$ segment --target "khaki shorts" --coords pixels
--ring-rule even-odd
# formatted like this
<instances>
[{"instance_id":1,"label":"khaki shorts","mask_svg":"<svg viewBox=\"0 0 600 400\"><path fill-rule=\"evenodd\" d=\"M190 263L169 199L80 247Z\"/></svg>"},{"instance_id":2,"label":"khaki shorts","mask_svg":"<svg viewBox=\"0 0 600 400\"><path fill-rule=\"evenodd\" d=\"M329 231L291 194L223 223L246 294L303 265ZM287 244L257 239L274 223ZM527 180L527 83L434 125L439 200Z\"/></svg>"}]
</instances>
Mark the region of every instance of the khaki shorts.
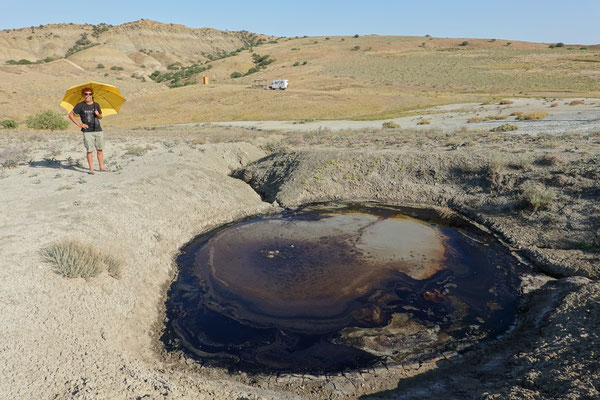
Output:
<instances>
[{"instance_id":1,"label":"khaki shorts","mask_svg":"<svg viewBox=\"0 0 600 400\"><path fill-rule=\"evenodd\" d=\"M94 149L99 150L103 150L104 144L104 136L103 131L99 131L95 132L83 132L83 139L84 145L88 153L89 152L93 152Z\"/></svg>"}]
</instances>

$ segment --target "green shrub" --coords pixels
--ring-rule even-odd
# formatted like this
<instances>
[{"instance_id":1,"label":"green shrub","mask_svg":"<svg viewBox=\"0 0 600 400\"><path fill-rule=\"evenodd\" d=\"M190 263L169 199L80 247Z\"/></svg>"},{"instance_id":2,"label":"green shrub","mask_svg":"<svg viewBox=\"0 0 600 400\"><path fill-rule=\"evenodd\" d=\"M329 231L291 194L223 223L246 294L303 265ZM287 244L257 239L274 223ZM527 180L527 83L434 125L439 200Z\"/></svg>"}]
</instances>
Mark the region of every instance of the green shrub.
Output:
<instances>
[{"instance_id":1,"label":"green shrub","mask_svg":"<svg viewBox=\"0 0 600 400\"><path fill-rule=\"evenodd\" d=\"M356 34L352 37L357 38L360 36L357 34Z\"/></svg>"},{"instance_id":2,"label":"green shrub","mask_svg":"<svg viewBox=\"0 0 600 400\"><path fill-rule=\"evenodd\" d=\"M358 51L360 48L360 46L355 46L350 50L353 51Z\"/></svg>"},{"instance_id":3,"label":"green shrub","mask_svg":"<svg viewBox=\"0 0 600 400\"><path fill-rule=\"evenodd\" d=\"M120 71L124 70L124 68L120 66L113 66L109 69L111 70Z\"/></svg>"},{"instance_id":4,"label":"green shrub","mask_svg":"<svg viewBox=\"0 0 600 400\"><path fill-rule=\"evenodd\" d=\"M300 64L300 62L296 62L292 65L295 66L299 66Z\"/></svg>"},{"instance_id":5,"label":"green shrub","mask_svg":"<svg viewBox=\"0 0 600 400\"><path fill-rule=\"evenodd\" d=\"M242 73L235 71L237 72L234 72L229 76L234 79L237 78L244 76Z\"/></svg>"},{"instance_id":6,"label":"green shrub","mask_svg":"<svg viewBox=\"0 0 600 400\"><path fill-rule=\"evenodd\" d=\"M95 248L77 241L59 241L41 250L41 254L45 262L51 264L54 268L54 272L69 278L74 278L78 277L87 278L95 277L106 269L112 277L119 278L121 269L121 263L111 256L103 255L98 252Z\"/></svg>"},{"instance_id":7,"label":"green shrub","mask_svg":"<svg viewBox=\"0 0 600 400\"><path fill-rule=\"evenodd\" d=\"M3 128L8 129L16 129L18 126L17 122L13 120L9 119L8 120L4 120L0 122L0 126Z\"/></svg>"},{"instance_id":8,"label":"green shrub","mask_svg":"<svg viewBox=\"0 0 600 400\"><path fill-rule=\"evenodd\" d=\"M105 67L103 64L99 63L96 68L99 69L104 69Z\"/></svg>"},{"instance_id":9,"label":"green shrub","mask_svg":"<svg viewBox=\"0 0 600 400\"><path fill-rule=\"evenodd\" d=\"M308 62L307 61L303 61L302 65L307 65Z\"/></svg>"},{"instance_id":10,"label":"green shrub","mask_svg":"<svg viewBox=\"0 0 600 400\"><path fill-rule=\"evenodd\" d=\"M503 132L514 131L518 130L518 126L513 124L505 124L501 125L491 129L490 131L493 132Z\"/></svg>"},{"instance_id":11,"label":"green shrub","mask_svg":"<svg viewBox=\"0 0 600 400\"><path fill-rule=\"evenodd\" d=\"M466 46L470 43L468 41L464 41L458 46Z\"/></svg>"},{"instance_id":12,"label":"green shrub","mask_svg":"<svg viewBox=\"0 0 600 400\"><path fill-rule=\"evenodd\" d=\"M22 60L16 61L11 59L6 61L6 64L13 65L28 65L33 64L33 62L29 60L25 59L20 59Z\"/></svg>"},{"instance_id":13,"label":"green shrub","mask_svg":"<svg viewBox=\"0 0 600 400\"><path fill-rule=\"evenodd\" d=\"M43 61L44 63L48 63L54 61L54 58L52 57L46 57Z\"/></svg>"},{"instance_id":14,"label":"green shrub","mask_svg":"<svg viewBox=\"0 0 600 400\"><path fill-rule=\"evenodd\" d=\"M39 113L35 115L27 117L26 122L27 127L31 129L41 130L45 130L45 129L53 131L56 130L65 130L68 126L68 122L64 119L62 115L58 113L51 110L47 110Z\"/></svg>"}]
</instances>

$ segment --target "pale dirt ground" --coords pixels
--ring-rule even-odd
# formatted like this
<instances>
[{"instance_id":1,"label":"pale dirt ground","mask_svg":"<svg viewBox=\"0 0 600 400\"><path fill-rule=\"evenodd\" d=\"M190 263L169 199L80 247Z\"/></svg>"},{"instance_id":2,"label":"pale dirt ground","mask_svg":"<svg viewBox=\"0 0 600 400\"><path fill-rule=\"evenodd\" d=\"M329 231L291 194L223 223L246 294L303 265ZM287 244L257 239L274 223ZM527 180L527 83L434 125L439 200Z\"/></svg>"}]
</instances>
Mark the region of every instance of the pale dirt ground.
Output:
<instances>
[{"instance_id":1,"label":"pale dirt ground","mask_svg":"<svg viewBox=\"0 0 600 400\"><path fill-rule=\"evenodd\" d=\"M474 130L488 130L507 123L514 124L519 127L518 132L528 134L555 133L559 134L566 131L589 132L600 130L600 99L585 99L583 104L572 106L567 104L574 100L582 100L582 98L555 99L523 98L507 98L515 103L509 105L470 103L445 105L433 107L411 112L407 112L407 116L384 120L364 121L342 120L288 121L247 121L213 122L212 124L221 126L242 127L252 129L275 130L286 132L300 131L307 132L323 129L328 129L333 131L359 129L376 129L381 128L384 122L392 122L398 124L400 128L408 129L427 130L433 129L454 131L463 128ZM545 112L549 114L544 120L531 121L518 121L511 113L520 111L524 113ZM505 120L487 121L472 123L467 122L470 118L477 117L483 118L492 115L504 115L509 117ZM431 124L419 125L422 119L428 120ZM182 124L187 127L195 124ZM555 103L559 105L551 107Z\"/></svg>"},{"instance_id":2,"label":"pale dirt ground","mask_svg":"<svg viewBox=\"0 0 600 400\"><path fill-rule=\"evenodd\" d=\"M22 145L33 151L17 168L3 169L0 181L0 338L0 399L64 399L213 398L224 399L353 398L366 394L386 398L597 398L600 394L598 355L600 320L599 262L594 233L598 227L598 135L577 135L554 141L532 142L528 136L461 134L446 133L439 137L394 131L340 136L359 147L352 150L316 150L311 147L344 147L336 136L312 146L312 136L208 127L149 131L107 131L106 163L114 172L89 175L69 159L84 161L80 134L71 127L69 133L1 131L0 150ZM535 263L524 287L523 310L516 328L498 342L461 354L453 353L409 365L323 377L305 376L252 376L203 367L178 354L165 353L158 338L163 325L163 307L166 290L175 273L174 259L182 245L206 229L252 214L275 210L273 199L286 206L327 199L365 199L453 208L491 229ZM39 251L48 244L64 239L77 239L124 261L123 276L117 280L105 274L90 280L62 278L41 260ZM520 190L520 178L537 180L564 192L548 211L532 213L511 205ZM498 157L498 151L525 156L526 161L514 159L518 166L486 169ZM560 157L548 170L534 162L547 152ZM302 148L302 152L279 153L266 158L266 150L286 146ZM149 145L145 154L138 156L125 153ZM250 184L228 176L236 169ZM357 141L364 136L373 138L372 144ZM532 248L538 237L544 248ZM380 136L390 141L382 144L375 140ZM580 242L592 248L578 249ZM540 270L552 276L539 276Z\"/></svg>"}]
</instances>

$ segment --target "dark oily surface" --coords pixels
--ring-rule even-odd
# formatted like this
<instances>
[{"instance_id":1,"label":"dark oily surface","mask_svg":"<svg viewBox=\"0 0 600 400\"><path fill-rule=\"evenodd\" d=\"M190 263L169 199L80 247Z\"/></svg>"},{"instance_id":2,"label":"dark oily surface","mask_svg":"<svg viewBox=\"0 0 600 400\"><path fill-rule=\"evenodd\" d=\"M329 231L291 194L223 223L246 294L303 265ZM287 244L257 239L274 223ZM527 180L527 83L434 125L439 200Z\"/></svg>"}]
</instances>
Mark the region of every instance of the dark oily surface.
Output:
<instances>
[{"instance_id":1,"label":"dark oily surface","mask_svg":"<svg viewBox=\"0 0 600 400\"><path fill-rule=\"evenodd\" d=\"M396 389L361 397L367 399L483 399L600 399L600 361L599 348L600 316L600 285L585 278L566 278L548 283L540 290L528 295L520 324L514 332L484 348L465 353L463 359L439 361L437 369L415 377L399 381Z\"/></svg>"},{"instance_id":2,"label":"dark oily surface","mask_svg":"<svg viewBox=\"0 0 600 400\"><path fill-rule=\"evenodd\" d=\"M585 137L580 136L561 139L562 146L554 149L543 139L517 137L513 139L495 135L489 141L506 141L511 143L502 151L471 144L474 149L429 148L419 151L410 148L361 150L351 149L315 149L273 154L236 171L234 175L250 184L267 201L291 207L309 202L342 199L365 199L412 204L427 204L455 209L497 233L524 256L534 261L540 270L554 277L583 276L593 279L600 277L600 135ZM444 143L444 135L432 135L431 142ZM477 140L465 135L462 140Z\"/></svg>"},{"instance_id":3,"label":"dark oily surface","mask_svg":"<svg viewBox=\"0 0 600 400\"><path fill-rule=\"evenodd\" d=\"M190 355L202 361L219 362L227 367L254 370L308 371L319 373L367 367L376 364L410 363L422 356L435 357L441 347L446 350L463 348L504 331L514 320L519 294L519 283L514 270L517 262L496 239L457 217L442 220L433 211L380 205L356 204L319 205L271 217L240 222L203 235L189 244L179 258L180 274L170 290L167 311L171 339ZM427 223L404 214L421 217L433 217Z\"/></svg>"}]
</instances>

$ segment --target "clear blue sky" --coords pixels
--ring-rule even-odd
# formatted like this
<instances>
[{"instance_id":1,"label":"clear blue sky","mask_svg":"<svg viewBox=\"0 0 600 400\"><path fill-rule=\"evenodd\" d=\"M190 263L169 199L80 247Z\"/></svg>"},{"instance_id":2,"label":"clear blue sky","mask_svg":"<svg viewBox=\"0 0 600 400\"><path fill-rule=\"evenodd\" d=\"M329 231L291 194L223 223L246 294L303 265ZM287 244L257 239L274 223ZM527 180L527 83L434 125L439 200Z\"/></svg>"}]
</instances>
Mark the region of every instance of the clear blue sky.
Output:
<instances>
[{"instance_id":1,"label":"clear blue sky","mask_svg":"<svg viewBox=\"0 0 600 400\"><path fill-rule=\"evenodd\" d=\"M74 1L59 3L48 0L3 1L0 17L0 29L29 27L42 24L66 22L95 24L103 22L115 25L144 18L167 23L176 23L195 28L210 27L218 29L241 30L278 36L378 34L383 35L430 35L440 37L492 38L544 42L562 42L576 44L600 44L600 0L575 0L570 2L559 0L451 1L447 0L427 1L417 5L415 1L351 0L314 0L292 1L283 0L229 1L132 0Z\"/></svg>"}]
</instances>

